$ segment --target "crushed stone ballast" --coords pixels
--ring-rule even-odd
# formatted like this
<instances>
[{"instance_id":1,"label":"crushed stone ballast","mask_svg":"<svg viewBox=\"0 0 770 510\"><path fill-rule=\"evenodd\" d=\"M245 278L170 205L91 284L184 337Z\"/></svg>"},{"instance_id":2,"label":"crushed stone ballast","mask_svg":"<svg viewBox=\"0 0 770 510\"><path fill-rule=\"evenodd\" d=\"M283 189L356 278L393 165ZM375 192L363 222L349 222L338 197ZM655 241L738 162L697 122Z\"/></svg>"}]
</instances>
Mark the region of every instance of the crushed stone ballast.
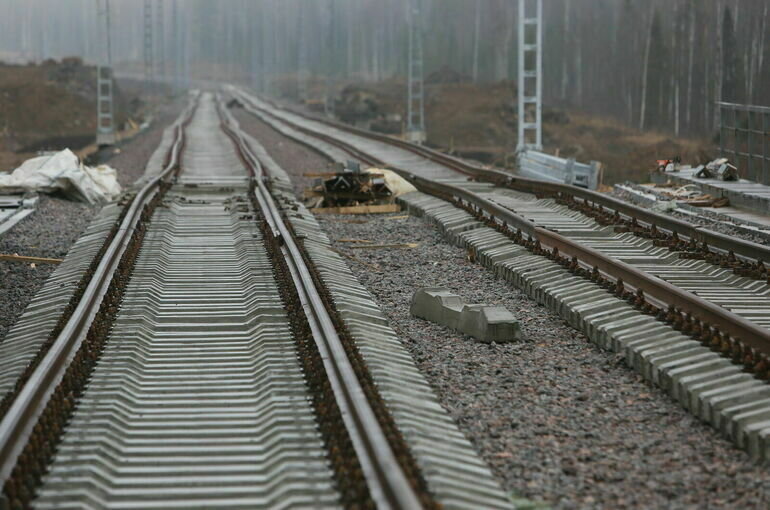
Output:
<instances>
[{"instance_id":1,"label":"crushed stone ballast","mask_svg":"<svg viewBox=\"0 0 770 510\"><path fill-rule=\"evenodd\" d=\"M605 264L598 273L592 275L593 281L586 277L590 272L591 265L586 269L579 260L576 266L572 267L577 259L573 259L572 265L562 254L544 254L539 243L527 246L538 253L517 261L526 263L525 273L539 268L543 264L552 264L564 271L568 266L580 281L576 292L572 293L567 283L564 288L560 288L553 301L561 313L566 313L572 324L578 327L584 327L582 316L570 310L569 302L565 301L567 297L582 298L582 309L600 314L605 319L614 319L617 313L622 313L625 321L615 327L618 332L625 327L633 328L638 325L645 325L639 330L634 330L640 342L652 342L653 353L656 360L662 360L665 370L661 371L654 364L644 369L650 378L661 385L665 389L671 388L677 398L682 395L683 405L716 426L741 447L747 448L755 459L764 459L766 447L765 438L770 432L770 407L765 399L770 395L770 386L765 382L745 373L741 365L748 362L748 366L761 374L766 371L763 367L764 357L752 348L739 347L740 338L725 338L706 336L707 329L703 330L696 318L694 330L690 315L680 318L676 316L677 311L670 308L667 314L662 310L657 312L658 318L640 313L640 307L646 310L655 310L654 306L649 304L640 293L635 301L625 288L620 280L610 286L612 292L608 292L606 281L601 281L604 275L613 273ZM495 250L493 256L498 259L504 259L510 255L510 250L526 249L513 243L511 237L501 234L499 229L522 228L527 227L526 221L521 223L522 227L514 223L501 226L499 217L495 218L490 210L498 211L515 209L516 204L504 204L496 203L493 208L470 205L474 215L467 217L485 226L492 232L486 235L494 238L492 246L484 245L482 251ZM730 292L760 292L765 283L730 275L728 271L723 277L718 267L714 272L709 268L714 266L695 260L682 262L682 267L690 267L694 274L704 272L712 273L715 285L713 292L716 297L720 293L719 286L726 283ZM766 350L767 342L762 338L766 336L765 327L752 321L765 312L751 310L751 303L764 298L753 294L746 297L747 319L727 319L728 314L712 308L710 309L725 316L724 326L729 328L741 321L749 327L751 331L756 331L758 336L752 345ZM448 198L457 193L458 188L465 187L460 194L461 199L473 205L479 191L489 191L489 184L472 184L463 186L458 180L449 183L444 180L443 185L437 184L433 187L440 196L439 190L443 190L443 198ZM309 128L299 130L296 121L299 116L282 111L278 113L262 102L259 106L270 112L270 116L266 116L262 119L279 125L281 116L292 115L292 121L283 121L295 131L300 131L302 136L295 137L298 141L312 144L317 150L326 152L326 148L320 144L316 145L313 141L313 130ZM350 154L367 157L365 149L375 142L368 139L365 146L358 145L358 139L348 133L341 134L339 140L334 140L326 129L322 137L324 145L332 144L343 149L350 147ZM697 404L690 396L689 386L681 385L677 377L676 383L672 383L667 371L671 366L676 370L675 374L685 373L685 382L695 381L701 400L708 399L704 405ZM562 228L564 220L581 222L581 213L570 211L566 209L561 218L551 210L546 213L552 217L550 228ZM449 207L452 212L446 212L451 217L448 221L462 224L467 221L463 216L466 212L447 202L431 197ZM586 226L577 225L578 240L584 233L586 238L590 238L601 229L591 226L589 220ZM605 332L602 337L596 342L600 345L610 347L619 345ZM638 259L643 263L655 257L655 253L645 255L644 253L633 254L629 252L630 256ZM613 251L611 244L615 242L615 247L622 250L627 250L623 242L608 236L609 250ZM631 235L629 249L638 251L638 244L645 241ZM503 202L517 199L516 192L505 192L498 202ZM652 325L666 331L670 330L670 335L650 335ZM606 260L593 249L588 249L589 260ZM427 178L412 176L413 182L421 184L427 183L431 187ZM558 272L551 274L555 281L560 282L564 275ZM517 277L513 279L521 286L526 286L527 282ZM649 276L647 281L654 286L659 279ZM731 417L735 416L734 425L725 426L731 419L723 416ZM697 283L693 282L694 287L690 290L698 294ZM537 214L529 214L535 221L539 221ZM731 357L744 363L733 364ZM634 359L633 351L629 351L629 359ZM315 121L300 120L305 125ZM481 202L488 202L496 197L489 197ZM569 244L561 246L567 247L580 245ZM593 329L593 338L599 338ZM736 297L732 297L726 304L732 302ZM387 149L380 147L380 154ZM371 160L378 160L376 156L371 156ZM524 231L532 236L531 230ZM488 228L493 223L496 228ZM547 299L542 294L539 299ZM586 323L588 328L592 327L590 323ZM616 308L614 299L619 303ZM665 297L666 293L658 294ZM684 329L684 334L678 330ZM632 306L636 300L636 306ZM653 331L659 333L659 329Z\"/></svg>"}]
</instances>

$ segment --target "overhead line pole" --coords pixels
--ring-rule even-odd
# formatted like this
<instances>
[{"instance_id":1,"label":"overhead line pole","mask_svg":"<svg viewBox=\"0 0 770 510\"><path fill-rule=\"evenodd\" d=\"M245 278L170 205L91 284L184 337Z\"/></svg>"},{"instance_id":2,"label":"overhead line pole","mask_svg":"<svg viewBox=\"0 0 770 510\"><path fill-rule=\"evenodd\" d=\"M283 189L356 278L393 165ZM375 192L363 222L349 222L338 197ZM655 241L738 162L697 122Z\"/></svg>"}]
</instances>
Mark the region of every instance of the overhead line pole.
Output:
<instances>
[{"instance_id":1,"label":"overhead line pole","mask_svg":"<svg viewBox=\"0 0 770 510\"><path fill-rule=\"evenodd\" d=\"M154 55L153 32L153 0L144 0L144 9L143 13L144 23L144 67L145 93L149 92L151 84L154 80Z\"/></svg>"},{"instance_id":2,"label":"overhead line pole","mask_svg":"<svg viewBox=\"0 0 770 510\"><path fill-rule=\"evenodd\" d=\"M423 69L423 53L421 19L421 14L418 4L413 4L413 0L407 3L407 11L409 29L408 60L408 92L406 140L419 144L426 142L426 135L424 117L424 92Z\"/></svg>"},{"instance_id":3,"label":"overhead line pole","mask_svg":"<svg viewBox=\"0 0 770 510\"><path fill-rule=\"evenodd\" d=\"M97 125L96 142L98 147L113 145L117 142L114 121L114 109L113 92L114 84L112 66L111 31L110 0L97 0L99 33L101 34L100 44L103 49L99 56L97 67Z\"/></svg>"},{"instance_id":4,"label":"overhead line pole","mask_svg":"<svg viewBox=\"0 0 770 510\"><path fill-rule=\"evenodd\" d=\"M542 150L542 4L542 0L519 0L518 38L518 142L517 151L525 151L529 149ZM534 3L535 13L531 12Z\"/></svg>"},{"instance_id":5,"label":"overhead line pole","mask_svg":"<svg viewBox=\"0 0 770 510\"><path fill-rule=\"evenodd\" d=\"M154 35L155 43L157 47L157 63L156 67L158 78L162 80L166 75L165 35L164 10L164 4L163 0L157 0L156 21L156 25L157 29Z\"/></svg>"},{"instance_id":6,"label":"overhead line pole","mask_svg":"<svg viewBox=\"0 0 770 510\"><path fill-rule=\"evenodd\" d=\"M181 89L181 34L179 20L178 4L176 0L171 0L172 2L171 6L172 40L173 77L174 89L177 91Z\"/></svg>"},{"instance_id":7,"label":"overhead line pole","mask_svg":"<svg viewBox=\"0 0 770 510\"><path fill-rule=\"evenodd\" d=\"M324 104L325 114L329 117L334 117L334 96L333 75L336 71L336 62L334 49L335 43L335 9L334 0L328 0L328 6L329 10L328 14L329 18L326 54L327 58L325 88L325 99Z\"/></svg>"}]
</instances>

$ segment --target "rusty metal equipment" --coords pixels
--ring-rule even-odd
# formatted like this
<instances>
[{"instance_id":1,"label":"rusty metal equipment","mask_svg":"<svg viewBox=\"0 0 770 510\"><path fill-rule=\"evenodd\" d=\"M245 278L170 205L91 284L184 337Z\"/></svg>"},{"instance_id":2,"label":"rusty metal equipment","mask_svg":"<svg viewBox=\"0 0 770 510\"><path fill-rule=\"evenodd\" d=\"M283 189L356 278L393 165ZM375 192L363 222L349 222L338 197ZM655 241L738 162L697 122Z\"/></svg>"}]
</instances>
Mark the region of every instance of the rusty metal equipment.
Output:
<instances>
[{"instance_id":1,"label":"rusty metal equipment","mask_svg":"<svg viewBox=\"0 0 770 510\"><path fill-rule=\"evenodd\" d=\"M718 158L701 167L696 173L695 176L699 178L713 178L725 181L736 181L739 179L737 167L729 163L728 158Z\"/></svg>"},{"instance_id":2,"label":"rusty metal equipment","mask_svg":"<svg viewBox=\"0 0 770 510\"><path fill-rule=\"evenodd\" d=\"M306 191L306 197L313 199L316 207L341 207L366 203L378 203L390 199L393 194L386 182L383 174L368 172L362 172L359 164L349 160L346 164L336 163L334 167L335 172L324 175L323 179L317 180L315 187Z\"/></svg>"}]
</instances>

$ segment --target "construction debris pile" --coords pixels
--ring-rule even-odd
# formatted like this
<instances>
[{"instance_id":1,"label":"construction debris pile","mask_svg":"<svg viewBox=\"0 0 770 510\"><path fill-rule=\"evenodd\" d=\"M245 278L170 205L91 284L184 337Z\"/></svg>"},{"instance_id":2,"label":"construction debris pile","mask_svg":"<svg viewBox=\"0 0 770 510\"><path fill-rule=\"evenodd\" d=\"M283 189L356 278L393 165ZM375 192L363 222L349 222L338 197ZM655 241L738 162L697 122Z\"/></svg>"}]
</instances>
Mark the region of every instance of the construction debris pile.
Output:
<instances>
[{"instance_id":1,"label":"construction debris pile","mask_svg":"<svg viewBox=\"0 0 770 510\"><path fill-rule=\"evenodd\" d=\"M707 165L698 167L696 170L695 176L699 178L707 178L718 179L724 181L738 181L738 172L736 167L729 163L728 158L720 158L710 162Z\"/></svg>"},{"instance_id":2,"label":"construction debris pile","mask_svg":"<svg viewBox=\"0 0 770 510\"><path fill-rule=\"evenodd\" d=\"M351 213L396 212L399 208L395 203L395 198L402 194L415 191L413 186L394 172L385 169L371 168L362 170L359 164L351 160L346 163L335 163L333 172L317 174L306 174L306 176L318 178L314 186L305 191L305 200L307 207L316 212Z\"/></svg>"},{"instance_id":3,"label":"construction debris pile","mask_svg":"<svg viewBox=\"0 0 770 510\"><path fill-rule=\"evenodd\" d=\"M714 197L709 194L704 194L697 185L692 184L676 187L676 184L668 183L655 185L656 190L662 195L680 204L685 204L697 207L724 207L729 206L729 199L722 197Z\"/></svg>"},{"instance_id":4,"label":"construction debris pile","mask_svg":"<svg viewBox=\"0 0 770 510\"><path fill-rule=\"evenodd\" d=\"M115 200L121 193L121 188L118 182L116 170L106 165L95 167L85 166L72 151L66 149L62 151L47 153L28 160L10 174L0 172L0 191L11 192L22 190L28 192L61 193L70 199L92 204L98 204Z\"/></svg>"},{"instance_id":5,"label":"construction debris pile","mask_svg":"<svg viewBox=\"0 0 770 510\"><path fill-rule=\"evenodd\" d=\"M701 165L694 168L690 165L682 165L679 156L672 159L657 160L657 171L663 173L678 172L684 170L694 170L695 177L705 179L716 179L724 181L735 181L739 180L738 170L736 166L730 164L728 158L719 158L712 161L705 165Z\"/></svg>"}]
</instances>

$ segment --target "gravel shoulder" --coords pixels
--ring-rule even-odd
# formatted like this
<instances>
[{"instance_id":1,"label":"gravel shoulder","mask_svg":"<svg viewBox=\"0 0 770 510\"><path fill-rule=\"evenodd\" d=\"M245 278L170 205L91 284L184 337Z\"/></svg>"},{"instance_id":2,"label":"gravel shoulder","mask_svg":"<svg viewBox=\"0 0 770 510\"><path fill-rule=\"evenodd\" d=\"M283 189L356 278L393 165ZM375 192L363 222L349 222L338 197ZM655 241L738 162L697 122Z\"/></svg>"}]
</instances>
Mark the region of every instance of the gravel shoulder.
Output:
<instances>
[{"instance_id":1,"label":"gravel shoulder","mask_svg":"<svg viewBox=\"0 0 770 510\"><path fill-rule=\"evenodd\" d=\"M0 237L0 253L63 259L69 248L78 238L99 208L80 203L41 194L35 212L28 216ZM52 264L27 264L0 260L0 341L4 338L11 326L23 312L29 302L57 266Z\"/></svg>"},{"instance_id":2,"label":"gravel shoulder","mask_svg":"<svg viewBox=\"0 0 770 510\"><path fill-rule=\"evenodd\" d=\"M767 508L770 499L770 474L677 405L667 395L650 386L625 365L622 358L596 348L584 336L506 282L468 260L465 252L444 242L436 230L421 219L376 215L368 216L323 216L320 223L333 239L366 239L381 243L418 243L418 247L410 250L353 250L350 243L336 242L337 249L346 254L355 274L373 295L447 409L492 468L506 490L524 497L545 501L558 508ZM521 322L526 340L515 344L485 345L409 314L412 292L423 286L445 286L469 302L505 305ZM243 115L238 118L244 128L261 140L274 158L291 176L301 176L311 164L317 169L326 160L257 121L247 122Z\"/></svg>"},{"instance_id":3,"label":"gravel shoulder","mask_svg":"<svg viewBox=\"0 0 770 510\"><path fill-rule=\"evenodd\" d=\"M283 135L261 120L242 109L238 108L233 110L234 115L240 124L242 129L260 141L279 165L291 175L295 193L298 197L302 197L305 189L312 187L316 179L308 177L304 174L326 172L330 163L327 158L296 142Z\"/></svg>"},{"instance_id":4,"label":"gravel shoulder","mask_svg":"<svg viewBox=\"0 0 770 510\"><path fill-rule=\"evenodd\" d=\"M110 157L106 164L118 169L118 179L122 187L126 188L131 186L135 181L143 176L147 163L159 145L164 130L178 118L182 110L186 105L184 101L178 100L162 106L156 111L154 123L148 129L121 147L120 152Z\"/></svg>"},{"instance_id":5,"label":"gravel shoulder","mask_svg":"<svg viewBox=\"0 0 770 510\"><path fill-rule=\"evenodd\" d=\"M753 234L744 230L740 230L727 225L713 214L706 210L700 211L698 216L683 213L675 210L662 213L677 219L699 226L709 229L713 231L762 245L770 245L770 241L765 237ZM621 189L614 188L611 194L614 198L619 199L636 206L652 210L651 206L640 201L633 195Z\"/></svg>"},{"instance_id":6,"label":"gravel shoulder","mask_svg":"<svg viewBox=\"0 0 770 510\"><path fill-rule=\"evenodd\" d=\"M101 208L68 200L58 196L40 194L36 210L0 237L0 253L4 253L63 259L71 247ZM0 261L0 342L23 312L29 302L55 269L56 265L42 264L31 265L5 261ZM125 189L141 176L150 157L160 142L162 131L178 116L181 106L175 103L161 109L152 127L124 144L117 153L104 162L117 169L119 182Z\"/></svg>"},{"instance_id":7,"label":"gravel shoulder","mask_svg":"<svg viewBox=\"0 0 770 510\"><path fill-rule=\"evenodd\" d=\"M558 508L766 508L770 485L770 472L751 463L745 453L739 451L625 366L622 358L594 347L585 337L564 323L561 319L479 265L469 263L465 252L444 242L436 230L421 219L392 220L382 216L368 216L366 224L348 223L349 217L327 217L321 224L334 239L367 239L382 243L420 243L414 250L352 250L349 243L335 243L339 250L358 259L350 262L357 277L371 291L445 406L491 467L506 489L532 499L543 499ZM408 311L414 290L430 286L447 287L468 302L501 305L511 310L521 323L526 340L513 344L486 345L432 323L412 317ZM379 266L379 272L371 272L370 265Z\"/></svg>"}]
</instances>

